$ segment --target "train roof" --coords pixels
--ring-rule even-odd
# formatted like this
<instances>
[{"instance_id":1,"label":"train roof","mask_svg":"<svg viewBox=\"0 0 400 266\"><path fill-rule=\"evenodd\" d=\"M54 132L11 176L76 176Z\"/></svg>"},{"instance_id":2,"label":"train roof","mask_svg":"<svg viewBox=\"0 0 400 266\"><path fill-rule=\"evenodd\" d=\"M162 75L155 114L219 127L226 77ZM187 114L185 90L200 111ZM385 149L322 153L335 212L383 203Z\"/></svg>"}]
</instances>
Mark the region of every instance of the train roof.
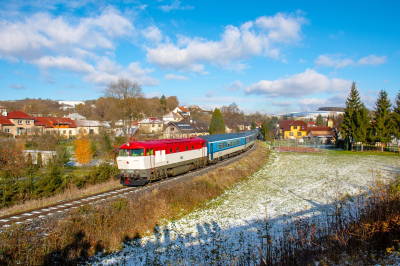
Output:
<instances>
[{"instance_id":1,"label":"train roof","mask_svg":"<svg viewBox=\"0 0 400 266\"><path fill-rule=\"evenodd\" d=\"M167 146L181 145L195 143L204 142L204 140L200 138L196 137L192 137L194 138L189 138L169 139L161 139L155 140L141 141L137 141L126 143L119 147L119 149L123 149L144 148L161 148Z\"/></svg>"},{"instance_id":2,"label":"train roof","mask_svg":"<svg viewBox=\"0 0 400 266\"><path fill-rule=\"evenodd\" d=\"M201 138L209 142L221 141L225 140L241 138L250 136L256 134L256 132L252 131L245 131L243 132L231 133L219 134L211 135L199 136L199 138Z\"/></svg>"}]
</instances>

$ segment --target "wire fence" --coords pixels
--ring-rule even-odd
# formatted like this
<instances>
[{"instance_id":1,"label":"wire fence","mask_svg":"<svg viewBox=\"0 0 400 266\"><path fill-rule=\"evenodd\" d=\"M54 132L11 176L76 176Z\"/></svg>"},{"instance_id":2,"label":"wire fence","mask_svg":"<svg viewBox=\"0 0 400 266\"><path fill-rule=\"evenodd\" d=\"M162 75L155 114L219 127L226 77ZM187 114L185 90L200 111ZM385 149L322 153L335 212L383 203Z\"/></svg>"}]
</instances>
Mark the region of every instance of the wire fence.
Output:
<instances>
[{"instance_id":1,"label":"wire fence","mask_svg":"<svg viewBox=\"0 0 400 266\"><path fill-rule=\"evenodd\" d=\"M304 139L277 139L272 142L271 143L271 148L273 148L279 151L305 152L319 152L322 150L327 149L331 149L335 148L333 144L327 144L318 140L310 141L312 140Z\"/></svg>"}]
</instances>

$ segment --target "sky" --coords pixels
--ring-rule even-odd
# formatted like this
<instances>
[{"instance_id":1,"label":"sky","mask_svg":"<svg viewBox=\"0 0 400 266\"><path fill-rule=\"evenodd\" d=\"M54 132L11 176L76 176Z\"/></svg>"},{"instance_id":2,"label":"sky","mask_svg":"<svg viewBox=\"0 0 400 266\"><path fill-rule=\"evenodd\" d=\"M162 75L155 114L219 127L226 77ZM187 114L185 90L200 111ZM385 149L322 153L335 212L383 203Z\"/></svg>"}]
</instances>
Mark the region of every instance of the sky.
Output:
<instances>
[{"instance_id":1,"label":"sky","mask_svg":"<svg viewBox=\"0 0 400 266\"><path fill-rule=\"evenodd\" d=\"M123 78L138 82L147 97L177 95L181 105L197 105L207 110L235 103L246 113L260 112L264 114L311 110L326 106L344 107L352 82L356 82L362 100L368 108L373 108L380 90L385 89L393 102L400 89L400 15L400 1L223 1L185 1L173 0L133 1L70 0L28 1L0 1L0 100L12 100L28 98L62 100L87 100L100 98L109 84Z\"/></svg>"}]
</instances>

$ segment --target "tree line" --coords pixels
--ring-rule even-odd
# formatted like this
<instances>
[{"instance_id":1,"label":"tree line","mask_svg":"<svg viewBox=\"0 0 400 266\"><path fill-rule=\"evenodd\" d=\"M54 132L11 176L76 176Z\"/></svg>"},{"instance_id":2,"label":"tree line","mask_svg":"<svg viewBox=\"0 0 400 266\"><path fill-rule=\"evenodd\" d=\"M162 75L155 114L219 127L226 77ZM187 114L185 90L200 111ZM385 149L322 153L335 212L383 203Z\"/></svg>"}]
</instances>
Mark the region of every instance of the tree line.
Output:
<instances>
[{"instance_id":1,"label":"tree line","mask_svg":"<svg viewBox=\"0 0 400 266\"><path fill-rule=\"evenodd\" d=\"M392 141L393 137L400 138L400 91L397 95L394 107L391 103L387 93L384 89L380 91L373 110L369 110L361 100L356 84L353 81L350 93L345 104L345 111L341 125L340 132L346 143L346 147L351 147L351 142L374 143L378 142L382 143L383 148L388 142Z\"/></svg>"}]
</instances>

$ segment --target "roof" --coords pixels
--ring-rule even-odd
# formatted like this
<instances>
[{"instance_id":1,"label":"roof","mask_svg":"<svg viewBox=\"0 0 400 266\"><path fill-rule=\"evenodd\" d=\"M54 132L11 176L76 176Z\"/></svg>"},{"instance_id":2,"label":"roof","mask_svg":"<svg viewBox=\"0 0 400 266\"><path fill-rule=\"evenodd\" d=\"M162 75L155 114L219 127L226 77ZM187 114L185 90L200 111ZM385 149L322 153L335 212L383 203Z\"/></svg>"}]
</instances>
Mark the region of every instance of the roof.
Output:
<instances>
[{"instance_id":1,"label":"roof","mask_svg":"<svg viewBox=\"0 0 400 266\"><path fill-rule=\"evenodd\" d=\"M179 113L175 113L171 111L170 112L162 117L167 118L182 118L182 117Z\"/></svg>"},{"instance_id":2,"label":"roof","mask_svg":"<svg viewBox=\"0 0 400 266\"><path fill-rule=\"evenodd\" d=\"M332 136L334 135L333 131L316 131L312 130L308 133L311 133L314 137L319 136Z\"/></svg>"},{"instance_id":3,"label":"roof","mask_svg":"<svg viewBox=\"0 0 400 266\"><path fill-rule=\"evenodd\" d=\"M307 129L307 125L304 121L298 120L281 120L279 123L279 128L283 129L284 131L288 131L292 130L289 128L292 126L303 126L306 128L302 129L301 127L300 131L306 131Z\"/></svg>"},{"instance_id":4,"label":"roof","mask_svg":"<svg viewBox=\"0 0 400 266\"><path fill-rule=\"evenodd\" d=\"M84 116L80 115L77 113L71 113L73 114L69 114L69 115L65 117L67 118L71 118L82 119L86 119Z\"/></svg>"},{"instance_id":5,"label":"roof","mask_svg":"<svg viewBox=\"0 0 400 266\"><path fill-rule=\"evenodd\" d=\"M332 129L331 127L322 127L314 126L316 127L311 127L307 130L307 134L311 131L315 132L322 131L330 131L331 133ZM314 133L313 134L314 136Z\"/></svg>"},{"instance_id":6,"label":"roof","mask_svg":"<svg viewBox=\"0 0 400 266\"><path fill-rule=\"evenodd\" d=\"M303 121L299 120L295 120L297 121L293 121L289 126L291 127L292 126L300 126L305 128L300 128L299 131L307 131L307 124Z\"/></svg>"},{"instance_id":7,"label":"roof","mask_svg":"<svg viewBox=\"0 0 400 266\"><path fill-rule=\"evenodd\" d=\"M182 112L190 112L187 108L183 107L176 107Z\"/></svg>"},{"instance_id":8,"label":"roof","mask_svg":"<svg viewBox=\"0 0 400 266\"><path fill-rule=\"evenodd\" d=\"M171 147L188 144L197 143L205 143L204 139L202 139L197 137L195 138L191 138L169 139L150 140L146 141L136 141L125 144L120 147L120 149L127 149L146 148L153 148L156 150L165 149Z\"/></svg>"},{"instance_id":9,"label":"roof","mask_svg":"<svg viewBox=\"0 0 400 266\"><path fill-rule=\"evenodd\" d=\"M36 126L44 126L47 128L52 128L57 125L68 125L69 128L75 128L77 127L75 123L72 119L68 118L50 117L34 117Z\"/></svg>"},{"instance_id":10,"label":"roof","mask_svg":"<svg viewBox=\"0 0 400 266\"><path fill-rule=\"evenodd\" d=\"M31 116L21 111L12 111L7 114L7 118L10 119L33 119L31 120L35 119Z\"/></svg>"},{"instance_id":11,"label":"roof","mask_svg":"<svg viewBox=\"0 0 400 266\"><path fill-rule=\"evenodd\" d=\"M75 123L78 127L100 127L104 126L103 124L96 120L76 120Z\"/></svg>"},{"instance_id":12,"label":"roof","mask_svg":"<svg viewBox=\"0 0 400 266\"><path fill-rule=\"evenodd\" d=\"M144 119L138 122L140 124L163 124L164 122L156 118L147 118L145 119Z\"/></svg>"},{"instance_id":13,"label":"roof","mask_svg":"<svg viewBox=\"0 0 400 266\"><path fill-rule=\"evenodd\" d=\"M0 105L0 109L7 109L5 108L7 107Z\"/></svg>"},{"instance_id":14,"label":"roof","mask_svg":"<svg viewBox=\"0 0 400 266\"><path fill-rule=\"evenodd\" d=\"M8 118L4 116L0 116L0 124L4 126L6 125L10 125L14 126L14 125ZM1 109L1 105L0 107Z\"/></svg>"},{"instance_id":15,"label":"roof","mask_svg":"<svg viewBox=\"0 0 400 266\"><path fill-rule=\"evenodd\" d=\"M209 132L209 128L208 127L205 123L201 122L196 122L194 123L190 123L190 125L193 129L195 133L204 133Z\"/></svg>"}]
</instances>

